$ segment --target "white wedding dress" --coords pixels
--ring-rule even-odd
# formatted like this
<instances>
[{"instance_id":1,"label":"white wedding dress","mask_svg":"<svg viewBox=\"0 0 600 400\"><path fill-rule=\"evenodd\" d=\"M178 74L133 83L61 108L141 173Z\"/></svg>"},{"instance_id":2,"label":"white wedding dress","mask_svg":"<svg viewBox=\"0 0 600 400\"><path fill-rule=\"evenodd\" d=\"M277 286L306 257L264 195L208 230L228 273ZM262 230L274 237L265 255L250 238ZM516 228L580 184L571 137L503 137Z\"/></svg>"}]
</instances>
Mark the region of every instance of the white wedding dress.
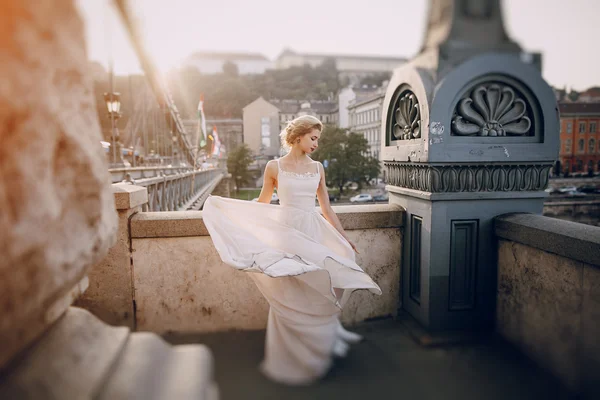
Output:
<instances>
[{"instance_id":1,"label":"white wedding dress","mask_svg":"<svg viewBox=\"0 0 600 400\"><path fill-rule=\"evenodd\" d=\"M381 294L380 288L355 262L354 251L340 233L316 211L315 199L320 177L318 162L313 162L314 172L298 174L282 170L278 162L278 194L281 205L274 205L210 196L204 204L203 219L222 261L235 268L254 273L250 275L270 305L266 337L265 357L260 370L273 381L291 385L308 384L324 376L330 367L333 355L344 356L350 343L360 340L360 336L344 330L338 320L341 309L353 290L366 289L376 294Z\"/></svg>"}]
</instances>

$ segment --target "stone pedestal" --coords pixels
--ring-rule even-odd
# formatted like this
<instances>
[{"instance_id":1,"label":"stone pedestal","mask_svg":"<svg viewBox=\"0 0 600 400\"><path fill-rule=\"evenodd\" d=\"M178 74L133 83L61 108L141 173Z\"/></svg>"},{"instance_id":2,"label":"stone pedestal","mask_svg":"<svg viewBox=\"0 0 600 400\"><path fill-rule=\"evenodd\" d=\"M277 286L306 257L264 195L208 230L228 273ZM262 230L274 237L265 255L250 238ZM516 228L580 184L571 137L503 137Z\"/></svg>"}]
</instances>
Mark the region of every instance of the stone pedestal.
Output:
<instances>
[{"instance_id":1,"label":"stone pedestal","mask_svg":"<svg viewBox=\"0 0 600 400\"><path fill-rule=\"evenodd\" d=\"M84 39L84 30L73 1L41 3L30 0L0 1L0 74L2 81L0 85L0 356L0 370L6 368L13 359L36 340L62 315L73 300L88 285L86 276L89 266L101 259L114 242L117 222L109 185L110 177L100 143L101 139Z\"/></svg>"},{"instance_id":2,"label":"stone pedestal","mask_svg":"<svg viewBox=\"0 0 600 400\"><path fill-rule=\"evenodd\" d=\"M129 229L130 218L136 213L141 212L142 206L148 202L147 188L124 183L112 184L115 199L115 203L119 219L119 225L116 244L110 249L106 257L100 262L92 267L89 272L90 287L77 301L74 305L87 309L106 323L113 325L123 325L135 329L133 274L131 258L131 247Z\"/></svg>"},{"instance_id":3,"label":"stone pedestal","mask_svg":"<svg viewBox=\"0 0 600 400\"><path fill-rule=\"evenodd\" d=\"M524 63L518 46L504 34L498 0L474 2L439 0L431 2L429 26L423 50L415 59L395 71L388 87L383 109L382 154L389 182L390 202L403 206L407 210L403 265L403 307L422 324L431 330L491 328L494 320L496 289L496 246L492 229L492 219L497 215L514 212L541 213L550 169L559 153L559 121L555 98L551 89L543 80L536 65ZM482 31L490 32L484 38L479 35Z\"/></svg>"}]
</instances>

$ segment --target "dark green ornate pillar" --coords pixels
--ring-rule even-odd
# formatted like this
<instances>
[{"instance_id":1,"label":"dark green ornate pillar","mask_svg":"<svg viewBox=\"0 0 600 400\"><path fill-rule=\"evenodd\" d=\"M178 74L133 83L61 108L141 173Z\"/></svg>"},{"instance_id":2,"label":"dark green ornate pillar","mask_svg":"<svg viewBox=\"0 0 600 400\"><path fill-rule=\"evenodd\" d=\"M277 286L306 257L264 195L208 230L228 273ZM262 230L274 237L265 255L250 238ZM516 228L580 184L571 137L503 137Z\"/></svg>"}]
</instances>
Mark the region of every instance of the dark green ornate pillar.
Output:
<instances>
[{"instance_id":1,"label":"dark green ornate pillar","mask_svg":"<svg viewBox=\"0 0 600 400\"><path fill-rule=\"evenodd\" d=\"M468 329L487 329L493 327L496 291L496 250L492 227L493 217L512 212L541 213L550 169L558 156L559 142L559 120L556 102L552 90L541 78L538 56L524 53L505 33L498 0L431 0L428 25L422 50L413 60L395 71L389 85L384 104L382 153L387 173L391 202L403 206L407 212L402 278L402 307L430 330Z\"/></svg>"}]
</instances>

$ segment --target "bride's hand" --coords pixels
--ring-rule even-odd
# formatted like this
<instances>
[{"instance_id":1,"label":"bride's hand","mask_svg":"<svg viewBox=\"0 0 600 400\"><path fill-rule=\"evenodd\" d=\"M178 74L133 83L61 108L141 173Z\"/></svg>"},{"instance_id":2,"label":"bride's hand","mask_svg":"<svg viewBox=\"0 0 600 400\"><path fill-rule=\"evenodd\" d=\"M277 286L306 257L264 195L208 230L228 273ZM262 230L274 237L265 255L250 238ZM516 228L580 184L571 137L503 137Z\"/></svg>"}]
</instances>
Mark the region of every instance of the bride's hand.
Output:
<instances>
[{"instance_id":1,"label":"bride's hand","mask_svg":"<svg viewBox=\"0 0 600 400\"><path fill-rule=\"evenodd\" d=\"M354 251L358 254L360 254L360 253L357 248L355 244L351 241L348 239L346 239Z\"/></svg>"}]
</instances>

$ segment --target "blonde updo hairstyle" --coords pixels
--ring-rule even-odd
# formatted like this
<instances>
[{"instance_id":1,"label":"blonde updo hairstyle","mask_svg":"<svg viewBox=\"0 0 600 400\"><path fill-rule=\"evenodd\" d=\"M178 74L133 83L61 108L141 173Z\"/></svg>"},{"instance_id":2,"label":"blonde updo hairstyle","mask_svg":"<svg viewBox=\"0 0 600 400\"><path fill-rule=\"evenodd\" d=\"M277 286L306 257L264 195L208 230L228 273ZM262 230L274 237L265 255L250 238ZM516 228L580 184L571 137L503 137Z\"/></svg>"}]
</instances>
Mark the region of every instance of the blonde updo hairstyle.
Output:
<instances>
[{"instance_id":1,"label":"blonde updo hairstyle","mask_svg":"<svg viewBox=\"0 0 600 400\"><path fill-rule=\"evenodd\" d=\"M322 131L323 125L320 120L313 116L305 115L296 118L293 120L288 122L286 127L280 134L282 146L288 151L297 140L305 135L311 133L315 129Z\"/></svg>"}]
</instances>

